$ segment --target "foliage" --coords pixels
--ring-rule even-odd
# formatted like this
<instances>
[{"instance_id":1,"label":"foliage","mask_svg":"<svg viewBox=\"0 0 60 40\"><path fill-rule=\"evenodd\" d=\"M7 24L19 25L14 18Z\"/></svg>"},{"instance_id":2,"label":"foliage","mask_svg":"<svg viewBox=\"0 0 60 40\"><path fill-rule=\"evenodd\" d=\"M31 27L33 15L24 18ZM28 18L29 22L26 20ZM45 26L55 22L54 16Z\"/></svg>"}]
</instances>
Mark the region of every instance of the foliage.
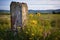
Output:
<instances>
[{"instance_id":1,"label":"foliage","mask_svg":"<svg viewBox=\"0 0 60 40\"><path fill-rule=\"evenodd\" d=\"M56 22L56 17L58 21L59 19L60 21L59 17L60 15L54 14L55 15L51 14L42 14L38 13L36 14L30 13L32 14L28 14L28 18L26 26L25 26L21 28L22 27L17 27L18 30L15 32L17 32L15 36L14 33L14 31L11 31L10 26L11 28L10 19L8 18L11 18L6 15L8 17L4 18L4 16L0 16L0 40L59 40L60 38L60 27L59 29L58 24L55 28ZM52 19L51 17L52 15ZM58 23L58 22L57 21L57 23Z\"/></svg>"}]
</instances>

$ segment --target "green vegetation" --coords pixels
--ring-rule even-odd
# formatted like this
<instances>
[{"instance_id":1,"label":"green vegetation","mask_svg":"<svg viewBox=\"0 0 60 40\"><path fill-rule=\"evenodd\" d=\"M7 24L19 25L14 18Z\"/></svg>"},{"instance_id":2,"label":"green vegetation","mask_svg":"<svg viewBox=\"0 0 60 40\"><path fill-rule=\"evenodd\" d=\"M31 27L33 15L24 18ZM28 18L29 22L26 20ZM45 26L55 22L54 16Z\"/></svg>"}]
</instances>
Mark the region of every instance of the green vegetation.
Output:
<instances>
[{"instance_id":1,"label":"green vegetation","mask_svg":"<svg viewBox=\"0 0 60 40\"><path fill-rule=\"evenodd\" d=\"M10 13L6 13L0 12L0 15L10 15Z\"/></svg>"},{"instance_id":2,"label":"green vegetation","mask_svg":"<svg viewBox=\"0 0 60 40\"><path fill-rule=\"evenodd\" d=\"M17 35L15 36L14 37L14 32L11 31L11 24L10 19L10 15L0 15L0 40L60 40L60 14L42 14L38 13L36 14L30 13L32 14L28 14L28 18L26 27L22 27L22 30L21 27L17 27L18 29Z\"/></svg>"}]
</instances>

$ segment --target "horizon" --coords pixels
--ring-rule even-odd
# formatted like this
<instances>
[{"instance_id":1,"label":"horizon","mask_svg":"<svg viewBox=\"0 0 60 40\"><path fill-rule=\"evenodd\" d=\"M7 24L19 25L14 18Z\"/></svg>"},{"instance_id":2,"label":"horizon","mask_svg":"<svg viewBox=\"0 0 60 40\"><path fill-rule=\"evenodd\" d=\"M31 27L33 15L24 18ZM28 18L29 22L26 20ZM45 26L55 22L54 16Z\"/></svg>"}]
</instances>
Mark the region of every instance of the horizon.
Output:
<instances>
[{"instance_id":1,"label":"horizon","mask_svg":"<svg viewBox=\"0 0 60 40\"><path fill-rule=\"evenodd\" d=\"M13 1L17 2L21 2L22 4L22 2L27 3L28 7L28 10L53 10L60 9L60 0L0 0L0 10L10 10L10 3Z\"/></svg>"}]
</instances>

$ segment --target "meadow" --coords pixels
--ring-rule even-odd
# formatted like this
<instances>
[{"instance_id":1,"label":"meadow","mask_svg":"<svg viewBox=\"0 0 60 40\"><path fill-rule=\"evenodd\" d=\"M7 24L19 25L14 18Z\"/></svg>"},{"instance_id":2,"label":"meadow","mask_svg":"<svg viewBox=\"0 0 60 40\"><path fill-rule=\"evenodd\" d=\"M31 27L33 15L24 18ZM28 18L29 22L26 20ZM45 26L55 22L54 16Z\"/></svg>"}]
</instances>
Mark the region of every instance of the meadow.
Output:
<instances>
[{"instance_id":1,"label":"meadow","mask_svg":"<svg viewBox=\"0 0 60 40\"><path fill-rule=\"evenodd\" d=\"M11 31L11 20L10 22L11 19L9 13L8 15L4 14L5 15L0 15L0 40L60 40L60 14L45 14L37 13L35 14L31 13L26 16L28 16L27 23L25 27L22 27L22 30L21 27L17 27L18 31L16 36L14 36L14 32Z\"/></svg>"}]
</instances>

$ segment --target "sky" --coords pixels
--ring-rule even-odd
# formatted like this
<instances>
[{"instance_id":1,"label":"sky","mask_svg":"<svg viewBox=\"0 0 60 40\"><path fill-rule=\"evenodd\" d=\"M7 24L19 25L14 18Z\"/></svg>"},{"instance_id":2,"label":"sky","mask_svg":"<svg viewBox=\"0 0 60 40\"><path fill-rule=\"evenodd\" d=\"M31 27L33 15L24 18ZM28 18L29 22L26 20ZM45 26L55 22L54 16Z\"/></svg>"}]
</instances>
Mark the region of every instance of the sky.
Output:
<instances>
[{"instance_id":1,"label":"sky","mask_svg":"<svg viewBox=\"0 0 60 40\"><path fill-rule=\"evenodd\" d=\"M10 3L13 1L19 2L23 2L27 3L28 7L28 10L45 10L54 9L52 10L56 9L60 9L60 0L0 0L0 10L10 10Z\"/></svg>"}]
</instances>

